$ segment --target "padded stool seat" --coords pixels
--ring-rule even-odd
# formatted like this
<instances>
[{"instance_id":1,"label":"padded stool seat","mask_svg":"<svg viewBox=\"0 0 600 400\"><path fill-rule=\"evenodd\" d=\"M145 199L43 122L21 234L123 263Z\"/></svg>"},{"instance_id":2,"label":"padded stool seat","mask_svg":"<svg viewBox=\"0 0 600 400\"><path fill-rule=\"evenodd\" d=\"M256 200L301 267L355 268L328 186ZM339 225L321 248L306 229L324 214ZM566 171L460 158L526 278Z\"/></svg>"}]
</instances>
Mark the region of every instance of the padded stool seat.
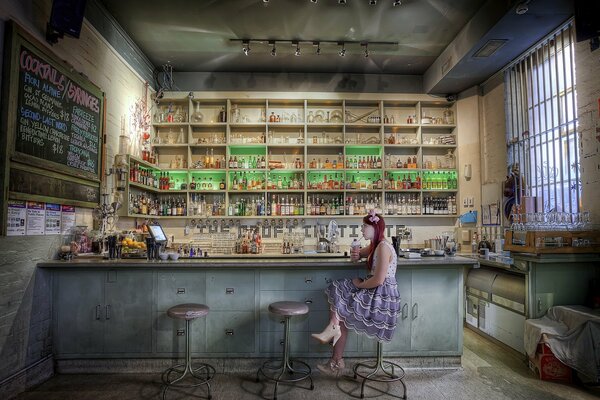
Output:
<instances>
[{"instance_id":1,"label":"padded stool seat","mask_svg":"<svg viewBox=\"0 0 600 400\"><path fill-rule=\"evenodd\" d=\"M275 383L273 400L277 400L277 393L279 383L291 384L308 378L310 382L310 390L314 390L314 385L312 379L311 368L307 363L290 357L290 317L304 315L309 312L309 308L304 302L282 301L269 304L269 311L274 314L279 315L284 317L283 359L274 360L267 360L257 371L256 381L259 382L261 376Z\"/></svg>"},{"instance_id":2,"label":"padded stool seat","mask_svg":"<svg viewBox=\"0 0 600 400\"><path fill-rule=\"evenodd\" d=\"M165 370L162 375L163 388L162 395L162 399L165 400L167 391L170 387L185 388L194 388L202 385L206 385L208 393L207 399L212 399L210 383L216 372L215 368L209 364L205 363L192 363L191 350L192 345L191 332L191 322L198 318L206 316L209 312L209 307L203 304L188 303L174 306L168 309L167 315L174 319L185 320L186 327L185 330L186 341L185 350L185 363L176 365ZM186 377L193 382L183 385L182 381Z\"/></svg>"},{"instance_id":3,"label":"padded stool seat","mask_svg":"<svg viewBox=\"0 0 600 400\"><path fill-rule=\"evenodd\" d=\"M269 306L269 311L274 314L285 316L290 316L303 315L308 313L309 309L308 305L304 303L291 301L281 301L279 302L271 303Z\"/></svg>"},{"instance_id":4,"label":"padded stool seat","mask_svg":"<svg viewBox=\"0 0 600 400\"><path fill-rule=\"evenodd\" d=\"M172 307L168 309L167 314L170 317L176 319L181 319L190 320L198 318L205 316L209 313L209 307L203 304L188 303L186 304L180 304Z\"/></svg>"}]
</instances>

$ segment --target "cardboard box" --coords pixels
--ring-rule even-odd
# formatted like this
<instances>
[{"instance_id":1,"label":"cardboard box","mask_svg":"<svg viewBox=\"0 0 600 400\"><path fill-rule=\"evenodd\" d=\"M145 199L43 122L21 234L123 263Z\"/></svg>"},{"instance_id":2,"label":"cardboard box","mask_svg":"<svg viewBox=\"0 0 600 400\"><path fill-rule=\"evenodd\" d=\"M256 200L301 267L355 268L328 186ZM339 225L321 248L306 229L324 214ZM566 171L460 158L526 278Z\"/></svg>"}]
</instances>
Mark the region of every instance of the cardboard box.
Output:
<instances>
[{"instance_id":1,"label":"cardboard box","mask_svg":"<svg viewBox=\"0 0 600 400\"><path fill-rule=\"evenodd\" d=\"M542 341L538 345L535 356L529 358L529 368L539 376L541 380L561 382L568 383L572 383L572 369L564 364L554 356L549 346Z\"/></svg>"}]
</instances>

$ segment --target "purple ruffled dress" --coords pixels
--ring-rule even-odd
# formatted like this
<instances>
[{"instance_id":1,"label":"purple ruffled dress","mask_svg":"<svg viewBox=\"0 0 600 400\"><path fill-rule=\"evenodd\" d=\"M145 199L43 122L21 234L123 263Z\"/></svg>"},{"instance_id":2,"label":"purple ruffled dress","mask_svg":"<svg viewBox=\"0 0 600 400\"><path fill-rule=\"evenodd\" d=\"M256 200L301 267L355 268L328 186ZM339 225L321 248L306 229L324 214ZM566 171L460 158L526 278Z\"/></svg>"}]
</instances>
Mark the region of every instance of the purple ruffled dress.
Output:
<instances>
[{"instance_id":1,"label":"purple ruffled dress","mask_svg":"<svg viewBox=\"0 0 600 400\"><path fill-rule=\"evenodd\" d=\"M392 339L397 323L397 317L400 306L400 299L395 276L397 265L397 256L391 244L386 241L381 241L378 246L387 246L391 249L392 259L385 280L382 285L369 289L359 289L354 286L351 279L341 279L333 281L325 291L327 295L331 310L336 312L339 318L346 327L375 339L388 342ZM376 266L376 256L374 254L373 265Z\"/></svg>"}]
</instances>

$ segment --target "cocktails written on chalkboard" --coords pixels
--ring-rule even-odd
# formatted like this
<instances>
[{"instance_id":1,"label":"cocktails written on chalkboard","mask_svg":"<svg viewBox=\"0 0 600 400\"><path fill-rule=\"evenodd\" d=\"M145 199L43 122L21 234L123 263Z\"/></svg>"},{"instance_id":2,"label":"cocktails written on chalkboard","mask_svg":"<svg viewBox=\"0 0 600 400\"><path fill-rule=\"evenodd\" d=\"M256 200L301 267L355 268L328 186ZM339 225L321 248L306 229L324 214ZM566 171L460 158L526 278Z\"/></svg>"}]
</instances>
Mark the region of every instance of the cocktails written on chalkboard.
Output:
<instances>
[{"instance_id":1,"label":"cocktails written on chalkboard","mask_svg":"<svg viewBox=\"0 0 600 400\"><path fill-rule=\"evenodd\" d=\"M97 175L99 168L101 109L101 99L87 91L41 57L22 44L19 54L19 87L17 124L15 150L31 156L51 161L89 173Z\"/></svg>"}]
</instances>

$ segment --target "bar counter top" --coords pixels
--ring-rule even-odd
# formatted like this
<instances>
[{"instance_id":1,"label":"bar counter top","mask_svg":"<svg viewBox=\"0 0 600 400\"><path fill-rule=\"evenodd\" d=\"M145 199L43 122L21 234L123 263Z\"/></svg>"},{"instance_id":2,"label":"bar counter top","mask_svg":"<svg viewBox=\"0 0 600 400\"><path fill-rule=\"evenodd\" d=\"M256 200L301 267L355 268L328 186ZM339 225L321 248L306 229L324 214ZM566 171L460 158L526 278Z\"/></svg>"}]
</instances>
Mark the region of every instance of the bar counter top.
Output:
<instances>
[{"instance_id":1,"label":"bar counter top","mask_svg":"<svg viewBox=\"0 0 600 400\"><path fill-rule=\"evenodd\" d=\"M338 256L331 257L310 255L287 257L256 255L249 255L244 258L231 258L224 256L219 257L193 258L189 259L149 261L145 259L123 259L107 260L100 258L80 258L68 261L58 260L38 263L38 268L115 268L121 267L128 268L162 268L166 267L187 268L225 268L262 267L266 268L297 267L322 267L322 266L343 268L360 266L360 263L350 261L348 257ZM474 259L458 256L450 257L442 256L407 259L398 257L398 268L419 266L472 265L478 263Z\"/></svg>"}]
</instances>

